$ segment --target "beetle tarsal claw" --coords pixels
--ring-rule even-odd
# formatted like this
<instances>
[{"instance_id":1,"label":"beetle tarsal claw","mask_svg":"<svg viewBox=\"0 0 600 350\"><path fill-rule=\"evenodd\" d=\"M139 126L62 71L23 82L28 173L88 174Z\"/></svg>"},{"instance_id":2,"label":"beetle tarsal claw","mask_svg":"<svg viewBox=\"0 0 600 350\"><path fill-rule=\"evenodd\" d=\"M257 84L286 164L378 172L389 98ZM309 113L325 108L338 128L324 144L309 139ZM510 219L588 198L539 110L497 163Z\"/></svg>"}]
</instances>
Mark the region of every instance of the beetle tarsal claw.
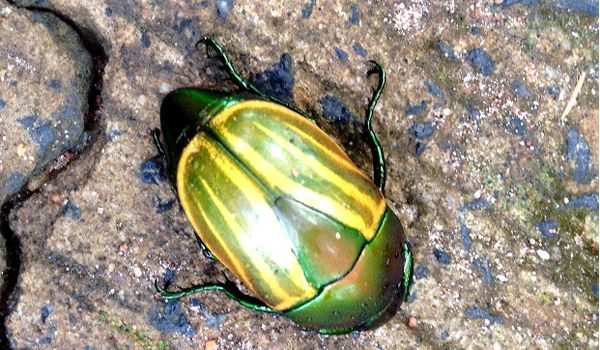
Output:
<instances>
[{"instance_id":1,"label":"beetle tarsal claw","mask_svg":"<svg viewBox=\"0 0 600 350\"><path fill-rule=\"evenodd\" d=\"M201 39L195 44L196 49L201 44L205 45L206 49L206 53L210 58L210 50L208 49L212 48L218 52L220 54L222 54L221 51L219 44L212 38L210 37L205 37Z\"/></svg>"},{"instance_id":2,"label":"beetle tarsal claw","mask_svg":"<svg viewBox=\"0 0 600 350\"><path fill-rule=\"evenodd\" d=\"M155 288L161 297L162 298L167 300L178 299L190 294L190 292L185 290L175 291L169 291L159 286L158 281L159 280L155 280Z\"/></svg>"},{"instance_id":3,"label":"beetle tarsal claw","mask_svg":"<svg viewBox=\"0 0 600 350\"><path fill-rule=\"evenodd\" d=\"M222 274L225 280L224 285L232 285L236 287L237 289L237 287L233 281L227 277L227 276L223 271Z\"/></svg>"},{"instance_id":4,"label":"beetle tarsal claw","mask_svg":"<svg viewBox=\"0 0 600 350\"><path fill-rule=\"evenodd\" d=\"M157 278L154 282L155 289L162 297L164 293L168 293L165 288L160 287L159 284L158 280Z\"/></svg>"},{"instance_id":5,"label":"beetle tarsal claw","mask_svg":"<svg viewBox=\"0 0 600 350\"><path fill-rule=\"evenodd\" d=\"M196 42L195 47L197 47L202 44L205 44L212 41L213 40L209 37L204 37L200 39Z\"/></svg>"}]
</instances>

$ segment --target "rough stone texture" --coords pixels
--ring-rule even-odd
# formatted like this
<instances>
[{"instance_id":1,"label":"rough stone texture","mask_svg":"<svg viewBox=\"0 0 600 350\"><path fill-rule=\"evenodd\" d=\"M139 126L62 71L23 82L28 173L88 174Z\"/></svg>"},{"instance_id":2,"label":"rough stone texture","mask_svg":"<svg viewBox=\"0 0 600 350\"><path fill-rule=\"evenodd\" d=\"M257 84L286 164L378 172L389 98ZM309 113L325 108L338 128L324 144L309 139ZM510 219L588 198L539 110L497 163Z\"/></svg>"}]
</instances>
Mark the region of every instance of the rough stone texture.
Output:
<instances>
[{"instance_id":1,"label":"rough stone texture","mask_svg":"<svg viewBox=\"0 0 600 350\"><path fill-rule=\"evenodd\" d=\"M0 28L0 46L2 50L0 57L0 128L2 132L0 160L0 201L15 192L35 173L39 172L44 166L80 141L84 126L84 116L87 111L87 93L89 89L91 58L83 48L77 34L68 25L52 14L19 9L3 1L0 3L2 24Z\"/></svg>"},{"instance_id":2,"label":"rough stone texture","mask_svg":"<svg viewBox=\"0 0 600 350\"><path fill-rule=\"evenodd\" d=\"M82 47L77 35L70 27L53 15L33 12L17 8L4 1L0 1L0 188L0 202L4 203L6 198L20 190L31 177L39 174L46 165L78 143L83 135L84 116L87 111L87 93L89 82L91 61L89 55ZM4 252L4 239L0 237L0 251ZM4 257L0 263L1 272L5 270ZM39 180L31 183L35 187Z\"/></svg>"},{"instance_id":3,"label":"rough stone texture","mask_svg":"<svg viewBox=\"0 0 600 350\"><path fill-rule=\"evenodd\" d=\"M296 5L243 1L163 2L145 1L47 1L26 3L51 9L98 37L110 58L104 74L103 104L93 140L79 158L11 213L11 225L22 241L23 263L18 289L18 303L6 323L13 348L259 349L343 348L347 349L460 348L598 348L598 31L597 4L584 1L518 1L465 3L417 0L376 3L307 1ZM154 279L180 286L221 279L222 267L204 259L157 159L148 131L158 126L160 99L174 87L191 85L232 90L219 64L193 45L204 34L218 37L242 71L313 114L323 115L320 124L339 139L359 165L370 171L368 147L357 134L374 82L367 79L364 59L376 59L388 69L388 86L378 107L374 125L386 152L389 171L387 198L404 220L417 265L412 295L392 320L376 330L340 336L323 336L303 331L284 317L248 311L219 293L205 293L170 304L155 298ZM46 96L32 83L22 93L5 98L6 105ZM573 110L561 117L582 74L586 74ZM35 47L58 50L64 42L36 43ZM3 135L26 132L11 125L0 128ZM69 98L63 89L54 100ZM48 66L65 62L46 61Z\"/></svg>"}]
</instances>

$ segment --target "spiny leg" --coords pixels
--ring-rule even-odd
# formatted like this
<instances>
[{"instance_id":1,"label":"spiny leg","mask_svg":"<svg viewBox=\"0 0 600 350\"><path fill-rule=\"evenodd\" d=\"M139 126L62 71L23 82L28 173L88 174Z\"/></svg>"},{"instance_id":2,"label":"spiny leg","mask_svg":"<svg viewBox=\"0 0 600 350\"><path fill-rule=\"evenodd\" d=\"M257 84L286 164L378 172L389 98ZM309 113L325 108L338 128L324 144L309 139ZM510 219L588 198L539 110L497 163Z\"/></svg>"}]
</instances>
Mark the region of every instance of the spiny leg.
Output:
<instances>
[{"instance_id":1,"label":"spiny leg","mask_svg":"<svg viewBox=\"0 0 600 350\"><path fill-rule=\"evenodd\" d=\"M272 101L293 110L308 119L313 121L313 118L303 111L288 103L276 97L263 92L254 85L241 76L234 67L232 61L225 51L221 44L214 39L209 37L205 37L197 42L196 47L200 44L206 45L208 55L208 47L214 49L225 66L227 71L233 80L243 89L256 94L264 98Z\"/></svg>"},{"instance_id":2,"label":"spiny leg","mask_svg":"<svg viewBox=\"0 0 600 350\"><path fill-rule=\"evenodd\" d=\"M161 159L163 159L164 164L168 166L168 160L166 154L165 148L163 144L160 139L160 131L157 127L151 131L151 135L153 139L153 142ZM194 235L197 241L204 256L212 261L216 260L214 256L210 250L206 246L202 241L198 235Z\"/></svg>"},{"instance_id":3,"label":"spiny leg","mask_svg":"<svg viewBox=\"0 0 600 350\"><path fill-rule=\"evenodd\" d=\"M154 144L160 157L164 160L166 165L167 158L166 160L166 153L165 148L160 139L160 130L157 128L153 129L152 128L151 134L153 141Z\"/></svg>"},{"instance_id":4,"label":"spiny leg","mask_svg":"<svg viewBox=\"0 0 600 350\"><path fill-rule=\"evenodd\" d=\"M384 192L386 179L386 170L384 153L380 143L375 133L372 128L372 120L375 107L382 93L386 83L386 75L385 71L381 65L375 61L368 61L375 66L369 70L367 74L370 76L372 74L377 73L379 77L379 83L371 98L367 112L366 119L366 131L370 140L369 144L373 155L374 180L381 192Z\"/></svg>"},{"instance_id":5,"label":"spiny leg","mask_svg":"<svg viewBox=\"0 0 600 350\"><path fill-rule=\"evenodd\" d=\"M410 286L412 279L414 264L413 256L408 243L406 241L403 246L403 254L404 258L403 275L402 283L403 289L403 296L402 300L406 301L410 293Z\"/></svg>"},{"instance_id":6,"label":"spiny leg","mask_svg":"<svg viewBox=\"0 0 600 350\"><path fill-rule=\"evenodd\" d=\"M156 128L151 130L151 135L154 144L159 156L163 163L162 165L167 168L170 168L169 159L166 152L166 148L162 142L160 136L161 134L159 129L157 128ZM172 175L170 174L168 176L170 181L174 184L174 179Z\"/></svg>"},{"instance_id":7,"label":"spiny leg","mask_svg":"<svg viewBox=\"0 0 600 350\"><path fill-rule=\"evenodd\" d=\"M155 281L155 288L162 298L169 300L179 299L183 297L205 291L217 290L222 291L230 298L242 305L253 310L270 313L276 313L278 311L271 308L258 299L242 292L237 287L233 282L226 278L226 283L203 284L197 285L174 292L168 291L158 286L158 281Z\"/></svg>"}]
</instances>

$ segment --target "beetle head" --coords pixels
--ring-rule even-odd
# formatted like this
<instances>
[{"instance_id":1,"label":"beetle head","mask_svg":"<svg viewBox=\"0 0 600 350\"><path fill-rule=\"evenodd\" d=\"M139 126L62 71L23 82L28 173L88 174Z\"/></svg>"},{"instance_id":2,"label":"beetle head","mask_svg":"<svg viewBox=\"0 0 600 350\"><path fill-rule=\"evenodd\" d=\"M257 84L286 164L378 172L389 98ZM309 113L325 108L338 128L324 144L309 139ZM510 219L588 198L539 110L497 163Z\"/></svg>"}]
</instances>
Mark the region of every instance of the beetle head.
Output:
<instances>
[{"instance_id":1,"label":"beetle head","mask_svg":"<svg viewBox=\"0 0 600 350\"><path fill-rule=\"evenodd\" d=\"M160 114L161 118L161 128L165 142L168 165L168 169L171 175L176 174L177 166L182 151L192 137L196 135L211 118L224 108L238 102L240 99L223 92L217 92L192 88L180 88L169 93L162 101Z\"/></svg>"}]
</instances>

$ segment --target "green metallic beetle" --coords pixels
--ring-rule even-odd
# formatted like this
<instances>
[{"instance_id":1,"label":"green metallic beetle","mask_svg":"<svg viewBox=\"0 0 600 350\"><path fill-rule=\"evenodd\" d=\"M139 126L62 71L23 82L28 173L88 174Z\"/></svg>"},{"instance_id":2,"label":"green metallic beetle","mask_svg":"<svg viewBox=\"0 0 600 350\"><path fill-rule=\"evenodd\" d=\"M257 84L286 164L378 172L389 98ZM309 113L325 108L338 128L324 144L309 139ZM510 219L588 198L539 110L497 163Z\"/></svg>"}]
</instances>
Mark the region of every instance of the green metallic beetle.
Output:
<instances>
[{"instance_id":1,"label":"green metallic beetle","mask_svg":"<svg viewBox=\"0 0 600 350\"><path fill-rule=\"evenodd\" d=\"M152 131L158 151L166 160L169 171L175 180L181 205L196 232L203 252L224 264L255 296L242 293L233 282L197 285L177 292L169 292L156 287L164 298L172 299L207 290L221 290L241 304L255 310L280 313L307 329L329 334L340 334L377 325L385 315L394 312L401 298L407 298L414 263L400 221L386 204L383 194L386 174L383 151L371 127L373 111L385 84L385 73L380 65L373 61L374 68L369 73L378 73L380 81L368 108L365 130L374 153L375 183L357 168L341 148L304 113L273 96L267 95L241 77L220 45L214 39L206 38L199 41L215 50L233 79L245 92L236 94L191 88L180 88L168 94L163 100L160 114L165 146L160 142L158 129Z\"/></svg>"}]
</instances>

